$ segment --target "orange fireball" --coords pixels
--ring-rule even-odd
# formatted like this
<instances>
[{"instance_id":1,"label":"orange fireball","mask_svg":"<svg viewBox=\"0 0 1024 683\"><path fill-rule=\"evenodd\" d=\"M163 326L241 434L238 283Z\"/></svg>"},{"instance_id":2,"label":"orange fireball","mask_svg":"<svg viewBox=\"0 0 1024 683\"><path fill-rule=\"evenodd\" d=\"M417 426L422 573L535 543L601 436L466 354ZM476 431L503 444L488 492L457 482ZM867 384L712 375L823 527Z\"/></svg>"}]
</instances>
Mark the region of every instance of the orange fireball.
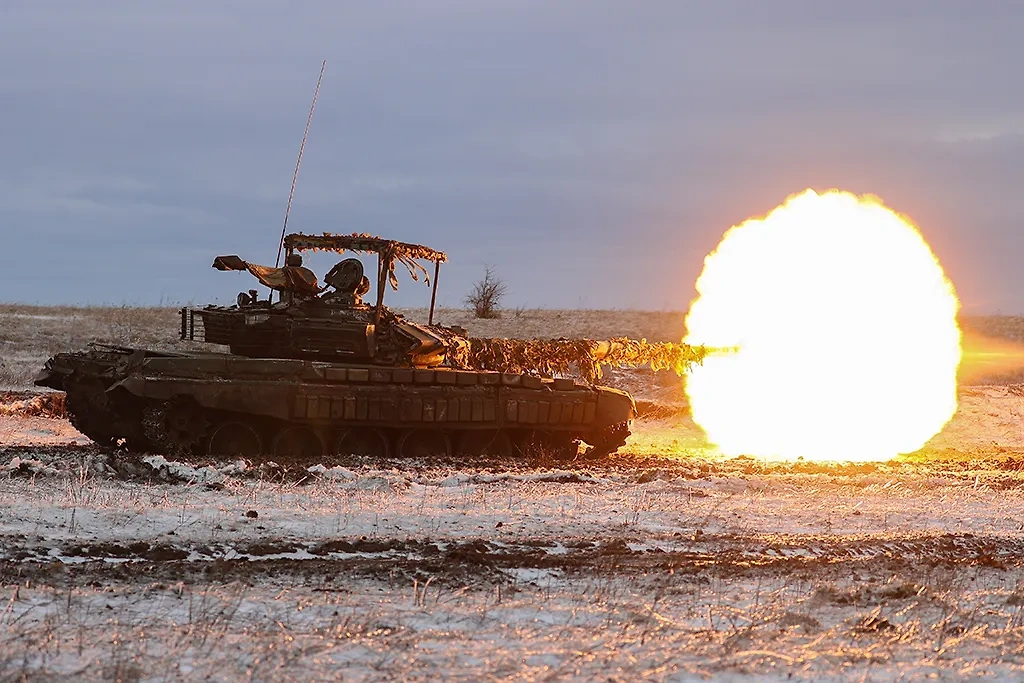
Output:
<instances>
[{"instance_id":1,"label":"orange fireball","mask_svg":"<svg viewBox=\"0 0 1024 683\"><path fill-rule=\"evenodd\" d=\"M880 460L917 450L949 421L957 407L956 380L961 354L961 334L956 318L959 305L954 289L924 238L909 219L891 210L877 198L833 190L822 194L809 190L791 197L763 218L751 219L730 229L707 259L696 285L698 293L686 318L687 342L712 347L735 347L734 353L709 357L691 372L687 385L693 418L724 453L777 459Z\"/></svg>"}]
</instances>

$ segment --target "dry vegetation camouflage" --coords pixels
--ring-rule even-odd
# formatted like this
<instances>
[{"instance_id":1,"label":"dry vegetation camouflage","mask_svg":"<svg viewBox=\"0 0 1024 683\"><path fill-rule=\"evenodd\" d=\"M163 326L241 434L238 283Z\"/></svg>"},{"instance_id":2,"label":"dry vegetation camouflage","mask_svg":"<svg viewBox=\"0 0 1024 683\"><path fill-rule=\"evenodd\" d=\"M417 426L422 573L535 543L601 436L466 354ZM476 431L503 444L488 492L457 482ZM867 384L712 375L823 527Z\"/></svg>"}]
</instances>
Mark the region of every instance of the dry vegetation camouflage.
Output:
<instances>
[{"instance_id":1,"label":"dry vegetation camouflage","mask_svg":"<svg viewBox=\"0 0 1024 683\"><path fill-rule=\"evenodd\" d=\"M354 233L346 235L339 235L326 232L320 235L313 235L294 233L285 237L284 244L286 248L298 251L328 251L340 253L347 251L358 253L377 253L381 255L386 277L392 289L398 290L398 281L393 269L395 261L402 262L415 282L422 276L429 285L429 273L416 259L421 259L441 263L447 262L446 253L421 245L390 240L366 233Z\"/></svg>"},{"instance_id":2,"label":"dry vegetation camouflage","mask_svg":"<svg viewBox=\"0 0 1024 683\"><path fill-rule=\"evenodd\" d=\"M703 347L672 343L651 343L644 339L637 340L621 337L602 342L585 339L522 340L498 338L471 338L467 362L469 366L478 369L520 374L526 373L547 376L571 374L575 370L583 380L593 383L602 377L602 364L617 367L636 367L649 366L655 370L672 370L681 376L693 363L701 363L709 351Z\"/></svg>"}]
</instances>

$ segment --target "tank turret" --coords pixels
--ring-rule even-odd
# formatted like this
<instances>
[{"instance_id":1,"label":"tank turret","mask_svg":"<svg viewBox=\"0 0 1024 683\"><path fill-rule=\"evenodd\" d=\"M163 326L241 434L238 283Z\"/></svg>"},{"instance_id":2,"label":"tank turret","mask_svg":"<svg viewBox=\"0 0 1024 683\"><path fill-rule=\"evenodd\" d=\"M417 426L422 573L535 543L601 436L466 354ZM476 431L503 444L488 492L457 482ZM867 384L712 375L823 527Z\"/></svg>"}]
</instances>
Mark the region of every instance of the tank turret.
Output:
<instances>
[{"instance_id":1,"label":"tank turret","mask_svg":"<svg viewBox=\"0 0 1024 683\"><path fill-rule=\"evenodd\" d=\"M238 256L218 256L212 265L219 270L247 270L272 292L268 299L260 299L254 289L239 294L235 306L208 306L198 310L182 309L181 338L228 346L232 354L255 358L307 359L338 363L365 363L397 367L435 367L444 363L449 346L458 354L459 335L433 324L433 306L428 325L417 324L388 309L383 302L386 285L397 289L396 265L403 264L415 280L421 277L434 286L431 302L436 301L436 277L440 264L447 260L444 253L423 246L378 238L364 234L342 235L314 235L292 234L285 236L286 265L282 268L263 266L244 261ZM335 264L325 276L322 288L313 273L301 265L300 250L366 253L377 254L377 288L375 305L363 303L371 285L360 259L348 257ZM435 265L433 282L420 260L429 260ZM271 299L275 291L280 295L276 302Z\"/></svg>"},{"instance_id":2,"label":"tank turret","mask_svg":"<svg viewBox=\"0 0 1024 683\"><path fill-rule=\"evenodd\" d=\"M197 340L197 316L203 329L198 339L228 346L232 353L249 357L310 359L344 363L368 363L398 367L446 367L551 376L575 372L588 383L601 378L601 366L650 366L656 369L671 369L681 374L690 364L701 361L707 353L703 347L620 338L605 340L571 339L529 340L466 338L464 329L433 324L439 266L447 260L445 254L426 247L360 235L329 235L315 236L295 234L285 237L286 267L278 269L248 263L235 256L216 257L214 267L223 270L249 270L267 287L282 294L279 303L258 299L253 289L239 294L235 307L208 306L199 310L182 309L182 339ZM417 258L431 260L435 265L428 325L422 325L408 320L383 305L384 281L397 288L394 263L403 262L415 279L421 275L431 284L427 271L417 262ZM325 287L319 288L315 275L304 268L296 249L369 252L378 254L378 287L376 307L362 303L362 297L371 289L361 261L349 257L337 263L324 278Z\"/></svg>"}]
</instances>

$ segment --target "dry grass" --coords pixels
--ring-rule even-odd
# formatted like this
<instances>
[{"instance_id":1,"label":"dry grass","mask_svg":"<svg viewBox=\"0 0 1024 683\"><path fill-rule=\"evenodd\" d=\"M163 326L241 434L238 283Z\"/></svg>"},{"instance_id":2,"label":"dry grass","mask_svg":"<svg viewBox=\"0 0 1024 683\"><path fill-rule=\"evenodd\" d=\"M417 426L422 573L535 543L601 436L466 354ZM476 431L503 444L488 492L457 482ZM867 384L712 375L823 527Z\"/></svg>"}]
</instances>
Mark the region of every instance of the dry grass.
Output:
<instances>
[{"instance_id":1,"label":"dry grass","mask_svg":"<svg viewBox=\"0 0 1024 683\"><path fill-rule=\"evenodd\" d=\"M438 322L448 325L462 325L473 337L502 337L523 339L560 337L602 339L617 337L645 338L651 341L681 341L684 331L684 312L654 312L627 310L578 310L532 309L505 311L500 319L477 319L470 310L456 309L440 309L435 317ZM411 319L421 321L427 318L427 309L408 309L400 311Z\"/></svg>"},{"instance_id":2,"label":"dry grass","mask_svg":"<svg viewBox=\"0 0 1024 683\"><path fill-rule=\"evenodd\" d=\"M993 315L995 316L970 316L961 318L961 326L965 332L974 332L987 337L1024 342L1024 316Z\"/></svg>"},{"instance_id":3,"label":"dry grass","mask_svg":"<svg viewBox=\"0 0 1024 683\"><path fill-rule=\"evenodd\" d=\"M28 388L46 359L59 352L81 349L91 342L159 348L172 348L178 345L178 309L150 307L52 307L0 304L0 389Z\"/></svg>"},{"instance_id":4,"label":"dry grass","mask_svg":"<svg viewBox=\"0 0 1024 683\"><path fill-rule=\"evenodd\" d=\"M958 680L981 677L1015 680L1022 672L1020 594L1010 589L997 569L960 575L918 569L903 579L856 581L842 579L820 585L800 577L700 581L685 577L626 581L609 577L543 578L497 589L455 589L439 585L403 585L358 581L346 589L318 593L314 587L275 582L250 587L244 582L204 586L139 582L133 585L8 588L2 594L10 607L0 622L7 643L0 671L9 680L39 680L71 675L78 680L149 680L159 671L160 680L447 680L455 675L462 680L698 680L710 676L808 680Z\"/></svg>"}]
</instances>

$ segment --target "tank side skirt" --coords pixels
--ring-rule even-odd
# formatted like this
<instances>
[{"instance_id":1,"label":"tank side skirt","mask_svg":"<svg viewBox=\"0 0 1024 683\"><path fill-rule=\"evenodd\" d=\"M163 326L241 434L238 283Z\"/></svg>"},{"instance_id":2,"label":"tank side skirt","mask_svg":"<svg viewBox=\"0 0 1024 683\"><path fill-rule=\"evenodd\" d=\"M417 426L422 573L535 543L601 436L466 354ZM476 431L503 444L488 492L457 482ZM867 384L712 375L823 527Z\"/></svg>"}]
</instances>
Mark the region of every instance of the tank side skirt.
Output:
<instances>
[{"instance_id":1,"label":"tank side skirt","mask_svg":"<svg viewBox=\"0 0 1024 683\"><path fill-rule=\"evenodd\" d=\"M583 385L572 391L553 391L548 385L538 389L502 386L464 386L441 384L426 385L361 382L330 384L260 380L227 380L133 375L118 384L136 396L155 400L166 400L179 395L190 395L203 407L214 410L316 425L408 427L430 424L451 429L540 428L556 431L582 431L595 422L599 391Z\"/></svg>"}]
</instances>

